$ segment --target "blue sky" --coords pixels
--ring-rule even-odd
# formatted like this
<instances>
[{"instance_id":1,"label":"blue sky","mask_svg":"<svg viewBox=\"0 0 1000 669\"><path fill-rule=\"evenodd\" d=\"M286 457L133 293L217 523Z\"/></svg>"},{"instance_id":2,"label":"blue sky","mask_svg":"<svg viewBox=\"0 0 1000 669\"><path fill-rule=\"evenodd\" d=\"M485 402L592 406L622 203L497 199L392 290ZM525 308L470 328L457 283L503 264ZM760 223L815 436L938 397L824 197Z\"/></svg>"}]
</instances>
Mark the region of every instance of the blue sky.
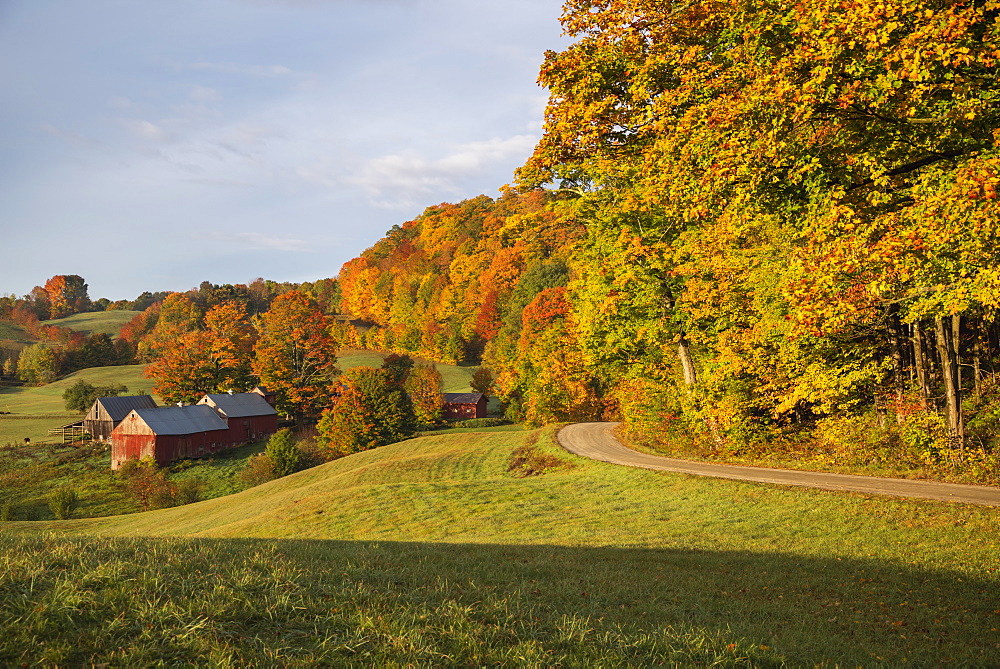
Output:
<instances>
[{"instance_id":1,"label":"blue sky","mask_svg":"<svg viewBox=\"0 0 1000 669\"><path fill-rule=\"evenodd\" d=\"M534 82L545 50L565 47L558 20L561 0L0 0L0 293L22 295L54 274L79 274L89 282L91 298L130 299L145 290L187 290L202 281L243 284L257 277L298 282L337 275L343 262L359 254L393 225L413 218L429 205L485 194L493 197L530 153L539 136L546 95Z\"/></svg>"}]
</instances>

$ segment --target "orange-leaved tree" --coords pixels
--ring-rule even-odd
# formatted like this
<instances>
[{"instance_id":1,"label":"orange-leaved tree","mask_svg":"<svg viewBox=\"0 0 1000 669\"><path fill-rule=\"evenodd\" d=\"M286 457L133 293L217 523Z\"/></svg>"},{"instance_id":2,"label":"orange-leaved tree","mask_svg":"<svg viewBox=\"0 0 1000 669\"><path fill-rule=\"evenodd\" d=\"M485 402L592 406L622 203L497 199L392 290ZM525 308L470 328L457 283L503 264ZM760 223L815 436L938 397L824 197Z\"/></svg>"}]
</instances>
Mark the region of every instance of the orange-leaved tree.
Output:
<instances>
[{"instance_id":1,"label":"orange-leaved tree","mask_svg":"<svg viewBox=\"0 0 1000 669\"><path fill-rule=\"evenodd\" d=\"M331 405L339 371L336 366L337 343L330 334L330 319L324 314L315 301L299 291L290 291L274 299L268 312L261 317L258 324L259 338L254 348L253 372L265 386L277 395L277 408L283 413L299 420L317 418L323 410Z\"/></svg>"}]
</instances>

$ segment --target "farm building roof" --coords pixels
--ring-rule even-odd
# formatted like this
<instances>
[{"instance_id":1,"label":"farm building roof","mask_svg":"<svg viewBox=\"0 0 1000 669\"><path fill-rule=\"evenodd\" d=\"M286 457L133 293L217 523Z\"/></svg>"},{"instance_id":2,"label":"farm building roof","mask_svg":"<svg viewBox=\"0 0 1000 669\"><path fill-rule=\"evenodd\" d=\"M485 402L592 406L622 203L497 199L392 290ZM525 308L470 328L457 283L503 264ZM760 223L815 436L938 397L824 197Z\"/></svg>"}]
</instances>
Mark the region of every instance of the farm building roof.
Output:
<instances>
[{"instance_id":1,"label":"farm building roof","mask_svg":"<svg viewBox=\"0 0 1000 669\"><path fill-rule=\"evenodd\" d=\"M181 435L216 430L224 430L228 428L226 421L211 407L206 405L191 405L182 407L173 406L148 409L136 409L135 412L139 417L156 435Z\"/></svg>"},{"instance_id":2,"label":"farm building roof","mask_svg":"<svg viewBox=\"0 0 1000 669\"><path fill-rule=\"evenodd\" d=\"M95 402L100 403L113 421L119 422L125 418L132 410L141 408L146 409L158 407L150 395L139 395L137 396L126 396L98 398Z\"/></svg>"},{"instance_id":3,"label":"farm building roof","mask_svg":"<svg viewBox=\"0 0 1000 669\"><path fill-rule=\"evenodd\" d=\"M278 412L265 400L263 396L255 393L238 393L230 394L208 394L199 401L198 405L210 405L215 407L229 418L237 418L255 416L274 415Z\"/></svg>"},{"instance_id":4,"label":"farm building roof","mask_svg":"<svg viewBox=\"0 0 1000 669\"><path fill-rule=\"evenodd\" d=\"M482 393L444 393L444 402L451 404L477 404L484 396Z\"/></svg>"}]
</instances>

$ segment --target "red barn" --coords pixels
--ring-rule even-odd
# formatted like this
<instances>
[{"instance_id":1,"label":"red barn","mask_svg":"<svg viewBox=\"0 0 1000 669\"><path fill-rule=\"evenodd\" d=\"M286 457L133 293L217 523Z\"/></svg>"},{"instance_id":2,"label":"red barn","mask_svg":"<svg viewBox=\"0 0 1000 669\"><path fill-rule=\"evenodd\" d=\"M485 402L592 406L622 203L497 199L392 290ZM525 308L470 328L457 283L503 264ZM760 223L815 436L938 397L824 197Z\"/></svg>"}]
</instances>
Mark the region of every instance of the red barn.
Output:
<instances>
[{"instance_id":1,"label":"red barn","mask_svg":"<svg viewBox=\"0 0 1000 669\"><path fill-rule=\"evenodd\" d=\"M105 397L96 399L83 421L84 430L90 434L94 440L108 441L114 428L134 409L145 408L156 408L157 406L153 399L148 395L132 396Z\"/></svg>"},{"instance_id":2,"label":"red barn","mask_svg":"<svg viewBox=\"0 0 1000 669\"><path fill-rule=\"evenodd\" d=\"M481 393L444 393L444 419L466 419L487 417L487 396Z\"/></svg>"},{"instance_id":3,"label":"red barn","mask_svg":"<svg viewBox=\"0 0 1000 669\"><path fill-rule=\"evenodd\" d=\"M151 457L161 466L178 459L196 457L219 451L234 445L230 440L227 422L212 407L203 405L134 409L112 432L112 469L118 469L125 460Z\"/></svg>"},{"instance_id":4,"label":"red barn","mask_svg":"<svg viewBox=\"0 0 1000 669\"><path fill-rule=\"evenodd\" d=\"M242 443L277 433L278 414L272 405L266 401L265 396L254 392L246 393L208 394L199 401L197 405L207 405L216 410L228 423L228 437L230 442L234 444Z\"/></svg>"}]
</instances>

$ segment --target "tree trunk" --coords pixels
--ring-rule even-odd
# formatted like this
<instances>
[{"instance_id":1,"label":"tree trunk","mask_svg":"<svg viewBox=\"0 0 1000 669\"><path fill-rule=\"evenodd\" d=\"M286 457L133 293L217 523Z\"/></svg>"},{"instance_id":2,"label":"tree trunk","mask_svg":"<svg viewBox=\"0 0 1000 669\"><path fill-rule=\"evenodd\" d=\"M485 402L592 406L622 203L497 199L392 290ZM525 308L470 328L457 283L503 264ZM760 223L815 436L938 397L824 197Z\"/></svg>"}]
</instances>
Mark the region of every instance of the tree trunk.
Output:
<instances>
[{"instance_id":1,"label":"tree trunk","mask_svg":"<svg viewBox=\"0 0 1000 669\"><path fill-rule=\"evenodd\" d=\"M684 381L687 386L693 386L697 385L697 373L690 352L690 344L686 338L682 333L678 343L678 354L682 368Z\"/></svg>"},{"instance_id":2,"label":"tree trunk","mask_svg":"<svg viewBox=\"0 0 1000 669\"><path fill-rule=\"evenodd\" d=\"M690 344L682 332L678 342L678 354L681 364L683 375L685 385L693 392L694 388L698 383L697 373L690 350ZM704 420L716 446L721 447L724 443L719 429L717 423L714 418L710 416L706 416Z\"/></svg>"},{"instance_id":3,"label":"tree trunk","mask_svg":"<svg viewBox=\"0 0 1000 669\"><path fill-rule=\"evenodd\" d=\"M912 325L912 340L914 359L918 384L920 389L922 405L925 410L929 408L930 404L930 395L927 365L927 361L924 349L923 335L919 321L915 321Z\"/></svg>"},{"instance_id":4,"label":"tree trunk","mask_svg":"<svg viewBox=\"0 0 1000 669\"><path fill-rule=\"evenodd\" d=\"M903 398L905 387L905 360L902 341L903 340L902 329L902 325L897 314L894 309L890 314L887 321L892 351L895 393L897 404L901 403Z\"/></svg>"},{"instance_id":5,"label":"tree trunk","mask_svg":"<svg viewBox=\"0 0 1000 669\"><path fill-rule=\"evenodd\" d=\"M936 342L940 360L941 375L945 393L945 409L947 422L950 435L959 445L964 445L964 427L961 414L960 401L960 392L958 372L958 358L953 335L943 318L935 318L935 324Z\"/></svg>"}]
</instances>

